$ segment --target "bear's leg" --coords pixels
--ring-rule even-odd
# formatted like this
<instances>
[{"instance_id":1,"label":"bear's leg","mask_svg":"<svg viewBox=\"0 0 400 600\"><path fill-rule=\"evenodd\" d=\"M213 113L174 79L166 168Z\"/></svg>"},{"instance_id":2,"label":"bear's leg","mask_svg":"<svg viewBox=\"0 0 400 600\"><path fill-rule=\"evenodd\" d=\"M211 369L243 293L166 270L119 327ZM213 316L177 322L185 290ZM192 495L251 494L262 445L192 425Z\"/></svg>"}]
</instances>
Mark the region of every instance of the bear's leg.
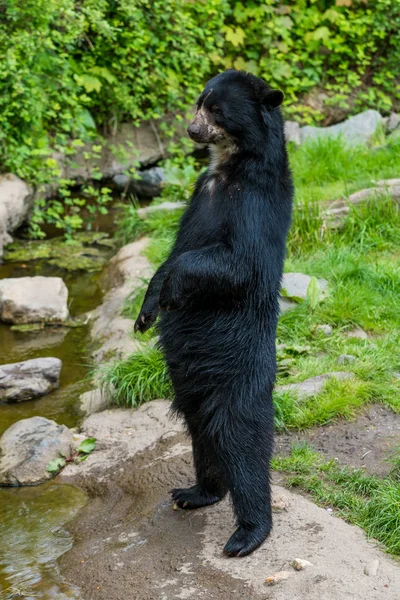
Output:
<instances>
[{"instance_id":1,"label":"bear's leg","mask_svg":"<svg viewBox=\"0 0 400 600\"><path fill-rule=\"evenodd\" d=\"M223 473L219 467L212 449L199 439L199 436L192 434L193 455L196 473L196 485L188 488L176 488L171 491L173 501L182 509L194 509L213 504L219 501L226 495L228 488L224 480Z\"/></svg>"},{"instance_id":2,"label":"bear's leg","mask_svg":"<svg viewBox=\"0 0 400 600\"><path fill-rule=\"evenodd\" d=\"M232 427L233 431L225 430L223 439L219 436L218 443L220 447L219 457L225 467L230 492L237 519L238 527L225 545L224 552L227 556L246 556L252 552L261 545L271 532L272 527L271 496L269 474L269 462L272 449L272 431L267 427L263 428L261 423L246 424L241 421L240 426L236 423Z\"/></svg>"}]
</instances>

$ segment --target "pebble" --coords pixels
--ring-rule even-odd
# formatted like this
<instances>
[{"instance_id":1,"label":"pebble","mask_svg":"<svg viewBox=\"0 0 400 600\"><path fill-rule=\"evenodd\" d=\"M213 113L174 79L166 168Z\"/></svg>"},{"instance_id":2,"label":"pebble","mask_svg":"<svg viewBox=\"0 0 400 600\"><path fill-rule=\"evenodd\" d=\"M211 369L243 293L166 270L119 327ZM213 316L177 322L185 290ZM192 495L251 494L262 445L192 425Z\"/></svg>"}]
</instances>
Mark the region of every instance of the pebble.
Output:
<instances>
[{"instance_id":1,"label":"pebble","mask_svg":"<svg viewBox=\"0 0 400 600\"><path fill-rule=\"evenodd\" d=\"M291 572L287 571L281 571L279 572L278 572L273 575L266 578L265 582L267 585L272 586L277 584L282 581L287 580L292 574Z\"/></svg>"},{"instance_id":2,"label":"pebble","mask_svg":"<svg viewBox=\"0 0 400 600\"><path fill-rule=\"evenodd\" d=\"M287 496L283 494L274 494L272 497L272 509L274 512L278 512L287 511L287 510L289 506L289 502Z\"/></svg>"},{"instance_id":3,"label":"pebble","mask_svg":"<svg viewBox=\"0 0 400 600\"><path fill-rule=\"evenodd\" d=\"M364 567L364 574L368 576L376 576L380 565L380 563L378 559L372 560L369 564Z\"/></svg>"},{"instance_id":4,"label":"pebble","mask_svg":"<svg viewBox=\"0 0 400 600\"><path fill-rule=\"evenodd\" d=\"M356 357L353 355L347 354L344 354L340 355L337 362L341 364L356 362Z\"/></svg>"},{"instance_id":5,"label":"pebble","mask_svg":"<svg viewBox=\"0 0 400 600\"><path fill-rule=\"evenodd\" d=\"M317 332L322 334L327 337L332 335L333 331L331 326L327 324L324 324L317 326L316 329Z\"/></svg>"},{"instance_id":6,"label":"pebble","mask_svg":"<svg viewBox=\"0 0 400 600\"><path fill-rule=\"evenodd\" d=\"M296 558L292 561L291 566L297 571L304 570L304 569L314 565L309 561L304 559Z\"/></svg>"}]
</instances>

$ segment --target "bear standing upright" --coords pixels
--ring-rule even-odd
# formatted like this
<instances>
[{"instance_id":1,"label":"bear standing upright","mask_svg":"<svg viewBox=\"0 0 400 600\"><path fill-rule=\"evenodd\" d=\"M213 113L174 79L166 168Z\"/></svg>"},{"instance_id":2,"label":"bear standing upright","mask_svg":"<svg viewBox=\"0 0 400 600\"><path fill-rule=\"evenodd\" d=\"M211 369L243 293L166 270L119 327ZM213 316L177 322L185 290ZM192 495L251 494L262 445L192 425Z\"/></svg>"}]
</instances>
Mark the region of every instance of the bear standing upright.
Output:
<instances>
[{"instance_id":1,"label":"bear standing upright","mask_svg":"<svg viewBox=\"0 0 400 600\"><path fill-rule=\"evenodd\" d=\"M238 526L223 550L227 556L245 556L255 550L268 536L272 527L269 467L273 446L273 410L272 393L276 375L275 337L279 310L279 298L287 235L291 218L293 187L285 145L283 121L279 107L283 100L282 92L270 88L263 80L244 72L229 69L209 81L198 101L196 114L187 131L193 140L210 145L211 158L208 170L199 177L192 198L182 218L174 248L151 280L134 331L146 331L155 321L160 310L160 340L175 391L173 410L183 416L192 439L197 484L189 488L172 490L172 499L182 509L193 509L216 503L230 491Z\"/></svg>"}]
</instances>

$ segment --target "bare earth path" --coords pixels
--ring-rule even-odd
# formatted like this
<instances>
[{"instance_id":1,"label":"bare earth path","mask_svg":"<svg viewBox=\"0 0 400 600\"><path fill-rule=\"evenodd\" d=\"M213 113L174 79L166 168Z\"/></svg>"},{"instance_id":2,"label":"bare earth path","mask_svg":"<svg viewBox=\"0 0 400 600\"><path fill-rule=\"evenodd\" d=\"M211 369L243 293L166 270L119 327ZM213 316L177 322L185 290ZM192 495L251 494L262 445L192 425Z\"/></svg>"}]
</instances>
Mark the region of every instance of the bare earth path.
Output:
<instances>
[{"instance_id":1,"label":"bare earth path","mask_svg":"<svg viewBox=\"0 0 400 600\"><path fill-rule=\"evenodd\" d=\"M67 467L62 476L64 481L74 482L88 490L92 499L69 528L74 534L75 542L72 550L63 557L61 566L63 575L81 588L83 600L165 600L192 598L216 599L331 600L398 600L400 596L400 566L367 540L363 532L302 497L278 486L274 486L276 508L273 534L264 546L250 557L242 559L227 559L222 556L222 547L235 526L229 501L198 511L173 511L167 491L174 485L189 485L193 480L190 446L180 424L167 419L168 402L155 401L134 412L118 409L93 415L84 423L84 434L98 436L98 449L81 465ZM264 579L281 571L287 571L287 578L272 586L266 584ZM297 558L308 560L313 565L297 572L290 564ZM374 570L378 565L377 574L366 575L364 569Z\"/></svg>"}]
</instances>

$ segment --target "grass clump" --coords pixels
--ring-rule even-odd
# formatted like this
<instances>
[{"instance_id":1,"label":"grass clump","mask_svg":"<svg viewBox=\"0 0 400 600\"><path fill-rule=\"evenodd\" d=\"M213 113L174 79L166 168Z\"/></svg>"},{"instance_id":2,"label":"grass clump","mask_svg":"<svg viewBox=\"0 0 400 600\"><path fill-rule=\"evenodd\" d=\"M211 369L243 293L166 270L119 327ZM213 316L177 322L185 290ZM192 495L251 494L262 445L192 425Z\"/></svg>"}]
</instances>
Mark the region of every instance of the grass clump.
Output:
<instances>
[{"instance_id":1,"label":"grass clump","mask_svg":"<svg viewBox=\"0 0 400 600\"><path fill-rule=\"evenodd\" d=\"M112 394L114 402L119 406L127 406L137 408L143 403L151 400L165 398L172 398L172 388L164 359L160 350L154 345L149 345L142 348L140 352L131 355L121 361L116 362L103 373L102 383Z\"/></svg>"},{"instance_id":2,"label":"grass clump","mask_svg":"<svg viewBox=\"0 0 400 600\"><path fill-rule=\"evenodd\" d=\"M318 504L338 509L338 514L350 522L364 529L368 536L377 540L382 543L387 551L400 557L400 482L392 474L383 478L368 474L362 469L356 469L341 466L334 460L326 461L305 443L293 446L291 453L288 457L277 457L273 459L273 469L286 473L288 485L299 488L309 493Z\"/></svg>"}]
</instances>

